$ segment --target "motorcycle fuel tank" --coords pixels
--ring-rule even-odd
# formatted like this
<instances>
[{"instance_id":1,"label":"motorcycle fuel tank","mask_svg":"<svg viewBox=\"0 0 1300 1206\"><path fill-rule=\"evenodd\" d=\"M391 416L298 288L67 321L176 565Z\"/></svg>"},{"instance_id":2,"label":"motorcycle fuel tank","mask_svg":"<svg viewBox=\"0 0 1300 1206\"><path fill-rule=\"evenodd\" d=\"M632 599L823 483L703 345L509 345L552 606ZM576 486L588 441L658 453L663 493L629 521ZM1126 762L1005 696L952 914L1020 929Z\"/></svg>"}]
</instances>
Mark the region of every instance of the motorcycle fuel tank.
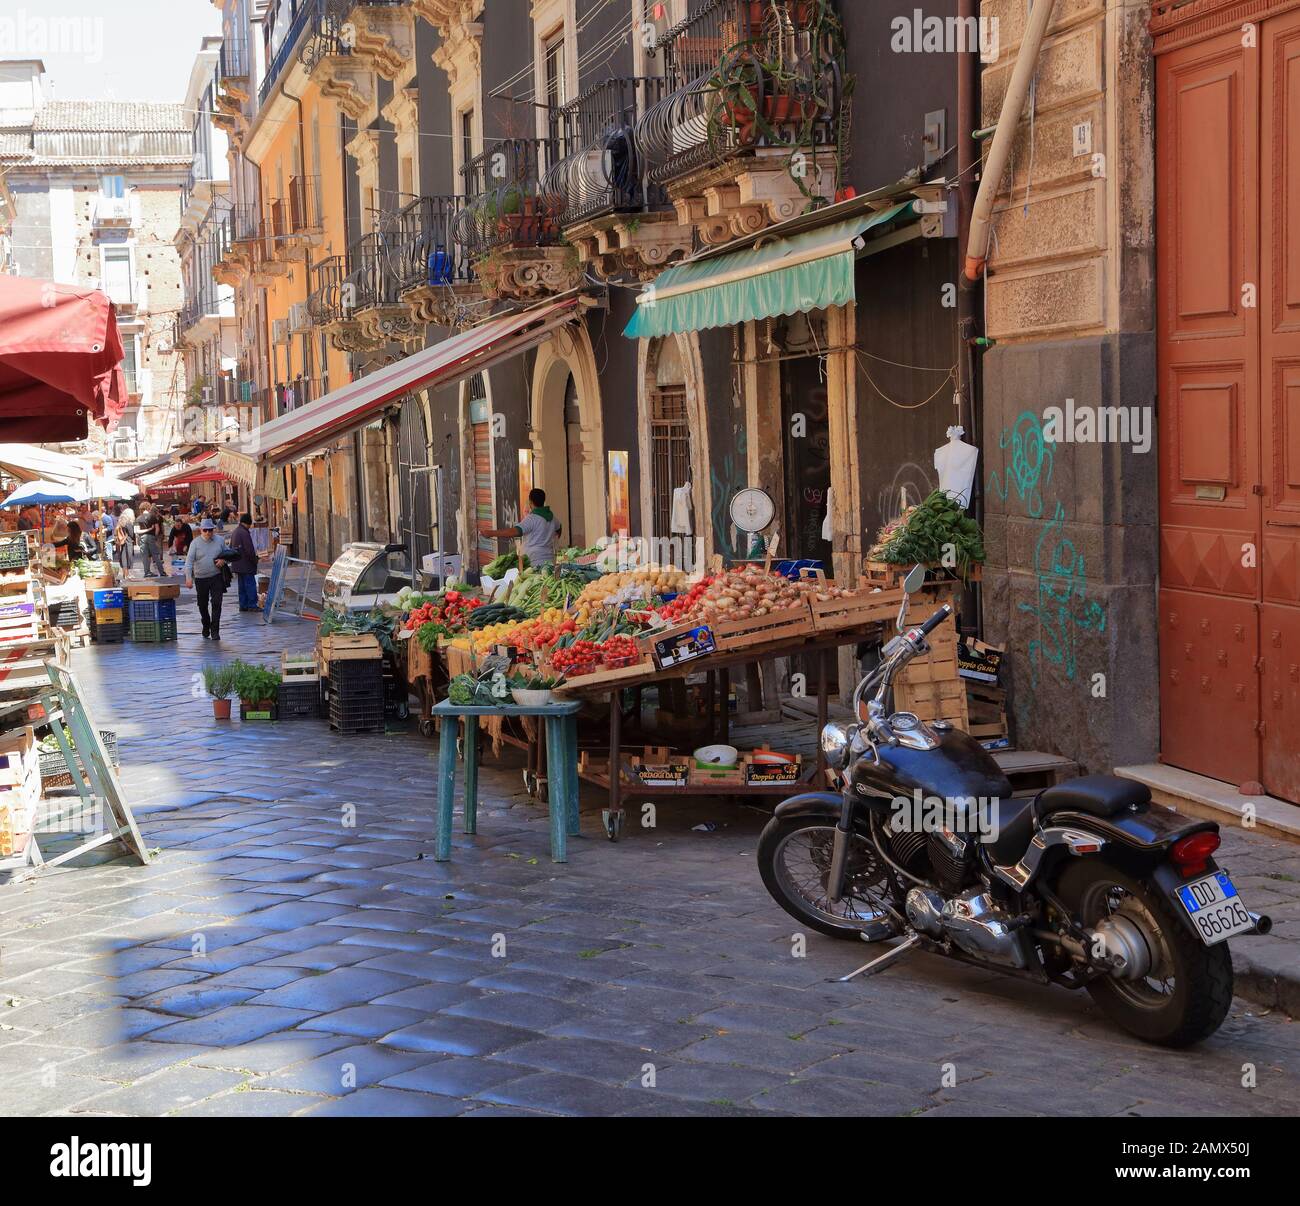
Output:
<instances>
[{"instance_id":1,"label":"motorcycle fuel tank","mask_svg":"<svg viewBox=\"0 0 1300 1206\"><path fill-rule=\"evenodd\" d=\"M922 750L900 745L878 747L878 762L869 750L855 761L850 777L853 791L858 797L883 793L911 795L915 791L945 799L977 797L1002 799L1011 796L1012 786L993 758L974 738L955 728L941 733L937 748Z\"/></svg>"}]
</instances>

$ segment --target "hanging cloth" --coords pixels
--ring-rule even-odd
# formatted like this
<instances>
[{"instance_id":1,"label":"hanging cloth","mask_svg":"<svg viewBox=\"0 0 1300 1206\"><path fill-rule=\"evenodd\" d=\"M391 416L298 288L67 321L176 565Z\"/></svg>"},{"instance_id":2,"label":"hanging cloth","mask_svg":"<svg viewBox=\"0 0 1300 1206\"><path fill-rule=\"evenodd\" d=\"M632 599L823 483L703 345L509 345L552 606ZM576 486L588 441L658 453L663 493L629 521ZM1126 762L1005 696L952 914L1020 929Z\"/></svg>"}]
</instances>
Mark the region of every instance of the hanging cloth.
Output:
<instances>
[{"instance_id":1,"label":"hanging cloth","mask_svg":"<svg viewBox=\"0 0 1300 1206\"><path fill-rule=\"evenodd\" d=\"M670 511L670 535L693 535L692 504L692 483L688 480L683 486L676 488L673 492Z\"/></svg>"}]
</instances>

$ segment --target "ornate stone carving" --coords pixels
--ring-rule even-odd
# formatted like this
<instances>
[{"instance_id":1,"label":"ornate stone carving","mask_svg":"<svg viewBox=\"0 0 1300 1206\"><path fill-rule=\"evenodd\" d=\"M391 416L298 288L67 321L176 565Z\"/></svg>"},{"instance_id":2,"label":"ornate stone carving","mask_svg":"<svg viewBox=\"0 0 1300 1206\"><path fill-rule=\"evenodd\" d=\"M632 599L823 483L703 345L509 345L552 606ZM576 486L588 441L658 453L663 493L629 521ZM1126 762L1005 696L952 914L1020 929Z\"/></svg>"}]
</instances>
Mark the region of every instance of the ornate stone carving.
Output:
<instances>
[{"instance_id":1,"label":"ornate stone carving","mask_svg":"<svg viewBox=\"0 0 1300 1206\"><path fill-rule=\"evenodd\" d=\"M313 73L319 73L319 87L322 95L332 98L349 118L359 122L375 109L376 97L373 72L370 68L349 55L326 54L316 60Z\"/></svg>"},{"instance_id":2,"label":"ornate stone carving","mask_svg":"<svg viewBox=\"0 0 1300 1206\"><path fill-rule=\"evenodd\" d=\"M382 117L393 125L396 136L400 139L418 133L419 121L419 92L416 86L394 89L393 97L381 111Z\"/></svg>"},{"instance_id":3,"label":"ornate stone carving","mask_svg":"<svg viewBox=\"0 0 1300 1206\"><path fill-rule=\"evenodd\" d=\"M387 80L396 80L402 75L412 76L416 72L414 18L412 8L401 6L373 6L356 2L346 20L352 29L352 54L363 60Z\"/></svg>"},{"instance_id":4,"label":"ornate stone carving","mask_svg":"<svg viewBox=\"0 0 1300 1206\"><path fill-rule=\"evenodd\" d=\"M565 228L565 237L577 250L580 263L591 267L604 280L629 277L642 281L651 280L662 270L691 252L693 244L693 226L679 222L675 213L661 212L644 214L612 214Z\"/></svg>"},{"instance_id":5,"label":"ornate stone carving","mask_svg":"<svg viewBox=\"0 0 1300 1206\"><path fill-rule=\"evenodd\" d=\"M461 283L442 285L419 285L401 292L401 300L408 308L414 323L456 329L469 326L479 317L485 301L482 289L478 283Z\"/></svg>"},{"instance_id":6,"label":"ornate stone carving","mask_svg":"<svg viewBox=\"0 0 1300 1206\"><path fill-rule=\"evenodd\" d=\"M360 329L361 336L374 347L382 347L389 342L410 343L420 340L422 331L414 322L407 307L402 303L369 306L354 312L353 318Z\"/></svg>"},{"instance_id":7,"label":"ornate stone carving","mask_svg":"<svg viewBox=\"0 0 1300 1206\"><path fill-rule=\"evenodd\" d=\"M576 289L583 279L582 268L574 249L566 247L525 247L495 250L475 263L475 274L481 283L484 295L504 300L532 300Z\"/></svg>"}]
</instances>

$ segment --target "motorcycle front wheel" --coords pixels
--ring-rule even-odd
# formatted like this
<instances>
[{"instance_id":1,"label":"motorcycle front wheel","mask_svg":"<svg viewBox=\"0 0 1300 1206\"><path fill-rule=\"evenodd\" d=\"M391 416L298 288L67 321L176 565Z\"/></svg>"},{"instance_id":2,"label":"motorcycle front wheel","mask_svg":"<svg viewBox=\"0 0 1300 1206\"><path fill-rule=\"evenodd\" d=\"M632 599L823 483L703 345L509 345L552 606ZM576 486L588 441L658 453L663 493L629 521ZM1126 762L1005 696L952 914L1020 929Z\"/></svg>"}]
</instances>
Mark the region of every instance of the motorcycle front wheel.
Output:
<instances>
[{"instance_id":1,"label":"motorcycle front wheel","mask_svg":"<svg viewBox=\"0 0 1300 1206\"><path fill-rule=\"evenodd\" d=\"M1179 918L1163 890L1150 880L1134 878L1097 858L1071 859L1057 883L1057 895L1090 930L1109 915L1121 914L1138 927L1151 955L1149 974L1139 979L1097 978L1087 985L1088 992L1105 1013L1122 1028L1147 1041L1170 1047L1186 1047L1216 1032L1230 1008L1233 990L1233 970L1226 942L1206 947Z\"/></svg>"},{"instance_id":2,"label":"motorcycle front wheel","mask_svg":"<svg viewBox=\"0 0 1300 1206\"><path fill-rule=\"evenodd\" d=\"M805 815L787 819L773 818L761 834L757 855L762 882L772 897L788 913L812 929L835 938L860 941L865 933L872 942L893 935L897 930L886 909L888 889L884 865L869 838L856 832L851 836L843 896L836 903L828 899L827 884L836 825L826 817Z\"/></svg>"}]
</instances>

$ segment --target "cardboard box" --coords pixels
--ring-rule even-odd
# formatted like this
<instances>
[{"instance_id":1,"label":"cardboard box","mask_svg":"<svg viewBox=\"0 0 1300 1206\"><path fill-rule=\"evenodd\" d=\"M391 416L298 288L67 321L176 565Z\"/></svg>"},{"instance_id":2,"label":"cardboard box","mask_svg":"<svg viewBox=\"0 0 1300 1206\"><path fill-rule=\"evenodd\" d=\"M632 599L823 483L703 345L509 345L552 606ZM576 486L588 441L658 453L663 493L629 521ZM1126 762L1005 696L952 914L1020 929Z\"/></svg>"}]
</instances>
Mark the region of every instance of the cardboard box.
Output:
<instances>
[{"instance_id":1,"label":"cardboard box","mask_svg":"<svg viewBox=\"0 0 1300 1206\"><path fill-rule=\"evenodd\" d=\"M178 599L180 594L180 586L176 584L150 583L128 583L125 588L127 595L130 599L151 600Z\"/></svg>"},{"instance_id":2,"label":"cardboard box","mask_svg":"<svg viewBox=\"0 0 1300 1206\"><path fill-rule=\"evenodd\" d=\"M958 654L958 668L960 677L983 683L994 684L998 682L1000 670L1005 653L1003 649L971 637L964 637L959 641Z\"/></svg>"}]
</instances>

